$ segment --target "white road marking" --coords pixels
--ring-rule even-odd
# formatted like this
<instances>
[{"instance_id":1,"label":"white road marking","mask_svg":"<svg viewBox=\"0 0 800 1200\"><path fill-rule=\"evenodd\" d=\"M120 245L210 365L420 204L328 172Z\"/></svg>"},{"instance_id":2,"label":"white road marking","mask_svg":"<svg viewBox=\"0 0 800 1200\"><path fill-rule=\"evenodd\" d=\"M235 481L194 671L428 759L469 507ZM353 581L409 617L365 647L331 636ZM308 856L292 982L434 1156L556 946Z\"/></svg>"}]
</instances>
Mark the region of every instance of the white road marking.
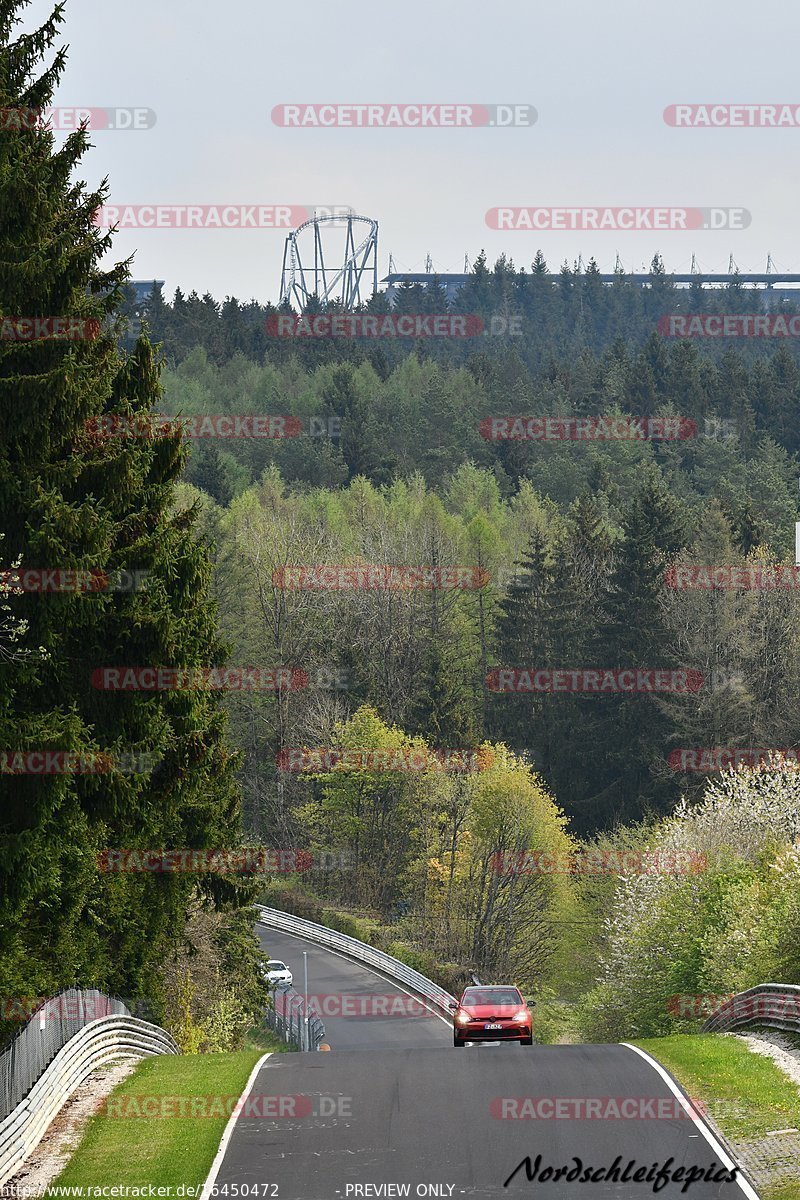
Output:
<instances>
[{"instance_id":1,"label":"white road marking","mask_svg":"<svg viewBox=\"0 0 800 1200\"><path fill-rule=\"evenodd\" d=\"M749 1200L761 1200L748 1181L742 1177L741 1170L711 1131L697 1116L689 1102L681 1093L670 1076L657 1060L640 1048L629 1043L619 1043L644 1058L666 1083L675 1097L679 1099L687 1114L694 1123L699 1132L711 1146L723 1166L730 1171L736 1168L737 1172L735 1180Z\"/></svg>"},{"instance_id":2,"label":"white road marking","mask_svg":"<svg viewBox=\"0 0 800 1200\"><path fill-rule=\"evenodd\" d=\"M239 1114L234 1110L226 1124L218 1150L202 1189L200 1200L208 1200L220 1169ZM234 1109L242 1109L252 1089L259 1072L264 1064L271 1056L273 1052L267 1052L258 1060L253 1069L238 1103Z\"/></svg>"}]
</instances>

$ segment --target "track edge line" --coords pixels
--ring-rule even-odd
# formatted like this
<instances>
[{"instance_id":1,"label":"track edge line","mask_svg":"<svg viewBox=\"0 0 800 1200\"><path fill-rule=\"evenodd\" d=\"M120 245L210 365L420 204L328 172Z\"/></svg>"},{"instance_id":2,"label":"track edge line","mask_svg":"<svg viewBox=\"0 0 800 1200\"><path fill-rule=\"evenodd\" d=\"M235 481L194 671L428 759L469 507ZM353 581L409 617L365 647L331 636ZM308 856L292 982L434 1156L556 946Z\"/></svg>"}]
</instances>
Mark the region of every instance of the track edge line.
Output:
<instances>
[{"instance_id":1,"label":"track edge line","mask_svg":"<svg viewBox=\"0 0 800 1200\"><path fill-rule=\"evenodd\" d=\"M728 1159L721 1164L728 1169L737 1168L736 1182L749 1200L761 1200L743 1165L739 1161L722 1133L714 1131L693 1109L691 1102L684 1094L677 1080L654 1058L646 1051L630 1043L623 1042L619 1044L641 1056L662 1078L676 1097L683 1103L690 1118L708 1143L721 1159Z\"/></svg>"},{"instance_id":2,"label":"track edge line","mask_svg":"<svg viewBox=\"0 0 800 1200\"><path fill-rule=\"evenodd\" d=\"M229 1118L222 1135L220 1143L208 1174L203 1185L200 1195L199 1200L208 1200L219 1172L239 1114L235 1110ZM254 1085L256 1079L263 1065L275 1052L271 1051L264 1054L255 1064L235 1108L238 1108L245 1103Z\"/></svg>"}]
</instances>

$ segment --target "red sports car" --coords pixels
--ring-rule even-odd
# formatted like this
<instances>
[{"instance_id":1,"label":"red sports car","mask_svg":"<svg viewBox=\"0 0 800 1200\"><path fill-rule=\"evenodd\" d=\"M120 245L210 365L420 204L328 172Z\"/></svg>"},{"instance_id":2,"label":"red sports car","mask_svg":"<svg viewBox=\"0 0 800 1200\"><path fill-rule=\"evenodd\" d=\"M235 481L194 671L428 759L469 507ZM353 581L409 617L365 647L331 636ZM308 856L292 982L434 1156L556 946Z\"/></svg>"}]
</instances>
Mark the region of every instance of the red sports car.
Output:
<instances>
[{"instance_id":1,"label":"red sports car","mask_svg":"<svg viewBox=\"0 0 800 1200\"><path fill-rule=\"evenodd\" d=\"M491 1040L517 1040L523 1045L532 1045L532 1014L520 991L514 986L481 986L466 987L458 1003L453 1002L451 1006L454 1010L453 1027L454 1046L463 1047L466 1041Z\"/></svg>"}]
</instances>

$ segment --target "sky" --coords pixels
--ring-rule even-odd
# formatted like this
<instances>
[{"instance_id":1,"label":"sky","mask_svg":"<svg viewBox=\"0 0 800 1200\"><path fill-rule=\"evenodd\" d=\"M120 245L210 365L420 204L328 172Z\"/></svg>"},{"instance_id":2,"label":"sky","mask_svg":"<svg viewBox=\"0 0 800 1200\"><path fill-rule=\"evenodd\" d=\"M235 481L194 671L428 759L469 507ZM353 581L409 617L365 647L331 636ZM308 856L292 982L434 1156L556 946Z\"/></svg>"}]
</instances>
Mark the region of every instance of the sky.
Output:
<instances>
[{"instance_id":1,"label":"sky","mask_svg":"<svg viewBox=\"0 0 800 1200\"><path fill-rule=\"evenodd\" d=\"M526 269L540 248L552 269L594 257L601 270L642 270L660 252L668 270L689 271L693 257L705 272L727 271L730 254L741 271L763 271L770 253L777 270L800 272L796 202L800 154L800 9L776 0L678 0L654 6L638 0L536 2L419 0L285 4L267 0L135 0L68 0L62 41L69 46L67 69L53 101L59 107L151 109L156 117L150 129L96 129L80 175L92 186L108 176L112 205L346 206L379 222L379 279L387 273L389 253L399 271L423 271L428 254L438 272L460 271L484 249L491 264L502 254ZM277 301L287 228L125 228L114 239L115 260L134 254L133 278L166 280L166 289ZM272 120L276 105L362 104L533 105L538 117L533 125L505 127L286 127ZM747 210L747 228L538 229L489 227L486 214L493 208L629 207ZM669 126L663 117L667 105L702 104L790 104L798 125L778 128ZM23 19L26 29L43 17L51 5L34 0ZM338 250L342 233L328 231L331 258Z\"/></svg>"}]
</instances>

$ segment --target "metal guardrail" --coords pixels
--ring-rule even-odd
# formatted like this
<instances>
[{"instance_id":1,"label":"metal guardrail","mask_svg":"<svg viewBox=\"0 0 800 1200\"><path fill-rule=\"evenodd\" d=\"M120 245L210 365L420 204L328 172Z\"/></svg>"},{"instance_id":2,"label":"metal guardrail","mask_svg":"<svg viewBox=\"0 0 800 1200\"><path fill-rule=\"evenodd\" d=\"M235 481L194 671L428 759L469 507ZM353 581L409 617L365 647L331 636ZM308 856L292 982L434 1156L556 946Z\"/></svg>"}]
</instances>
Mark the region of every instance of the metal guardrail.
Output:
<instances>
[{"instance_id":1,"label":"metal guardrail","mask_svg":"<svg viewBox=\"0 0 800 1200\"><path fill-rule=\"evenodd\" d=\"M132 1016L131 1012L120 999L97 990L81 991L77 988L69 988L40 1002L12 1040L0 1054L0 1122L10 1113L29 1092L44 1070L64 1045L89 1022L101 1016Z\"/></svg>"},{"instance_id":2,"label":"metal guardrail","mask_svg":"<svg viewBox=\"0 0 800 1200\"><path fill-rule=\"evenodd\" d=\"M317 1051L325 1038L325 1028L321 1019L317 1014L310 1012L306 1023L305 1018L305 1002L303 996L292 987L280 984L274 991L273 1007L267 1009L266 1018L267 1024L288 1043L292 1043L300 1050Z\"/></svg>"},{"instance_id":3,"label":"metal guardrail","mask_svg":"<svg viewBox=\"0 0 800 1200\"><path fill-rule=\"evenodd\" d=\"M23 1099L59 1050L91 1020L112 1015L132 1015L123 1001L106 995L94 989L85 991L72 988L44 1000L33 1010L28 1019L5 1049L0 1054L0 1120L4 1119Z\"/></svg>"},{"instance_id":4,"label":"metal guardrail","mask_svg":"<svg viewBox=\"0 0 800 1200\"><path fill-rule=\"evenodd\" d=\"M422 974L393 957L356 939L316 923L274 909L258 906L259 923L311 941L334 950L356 961L372 967L386 975L405 984L412 991L428 1000L449 1015L451 1005L456 999Z\"/></svg>"},{"instance_id":5,"label":"metal guardrail","mask_svg":"<svg viewBox=\"0 0 800 1200\"><path fill-rule=\"evenodd\" d=\"M768 983L737 993L724 1002L716 1012L703 1023L702 1032L719 1032L747 1026L763 1026L800 1034L800 986L774 983Z\"/></svg>"},{"instance_id":6,"label":"metal guardrail","mask_svg":"<svg viewBox=\"0 0 800 1200\"><path fill-rule=\"evenodd\" d=\"M123 1009L124 1013L87 1019L59 1013L51 1019L53 1004L62 1003L65 995L76 996L74 991L46 1001L0 1058L10 1080L26 1079L38 1057L32 1052L25 1056L24 1071L14 1074L9 1065L14 1051L19 1062L21 1039L42 1039L41 1061L60 1037L64 1039L23 1097L0 1122L0 1187L18 1171L39 1143L53 1120L68 1099L95 1069L113 1061L159 1054L176 1054L181 1053L172 1037L160 1027L131 1016L123 1004L97 992L79 994L94 1005L98 998ZM69 1031L72 1023L80 1024L76 1031Z\"/></svg>"}]
</instances>

